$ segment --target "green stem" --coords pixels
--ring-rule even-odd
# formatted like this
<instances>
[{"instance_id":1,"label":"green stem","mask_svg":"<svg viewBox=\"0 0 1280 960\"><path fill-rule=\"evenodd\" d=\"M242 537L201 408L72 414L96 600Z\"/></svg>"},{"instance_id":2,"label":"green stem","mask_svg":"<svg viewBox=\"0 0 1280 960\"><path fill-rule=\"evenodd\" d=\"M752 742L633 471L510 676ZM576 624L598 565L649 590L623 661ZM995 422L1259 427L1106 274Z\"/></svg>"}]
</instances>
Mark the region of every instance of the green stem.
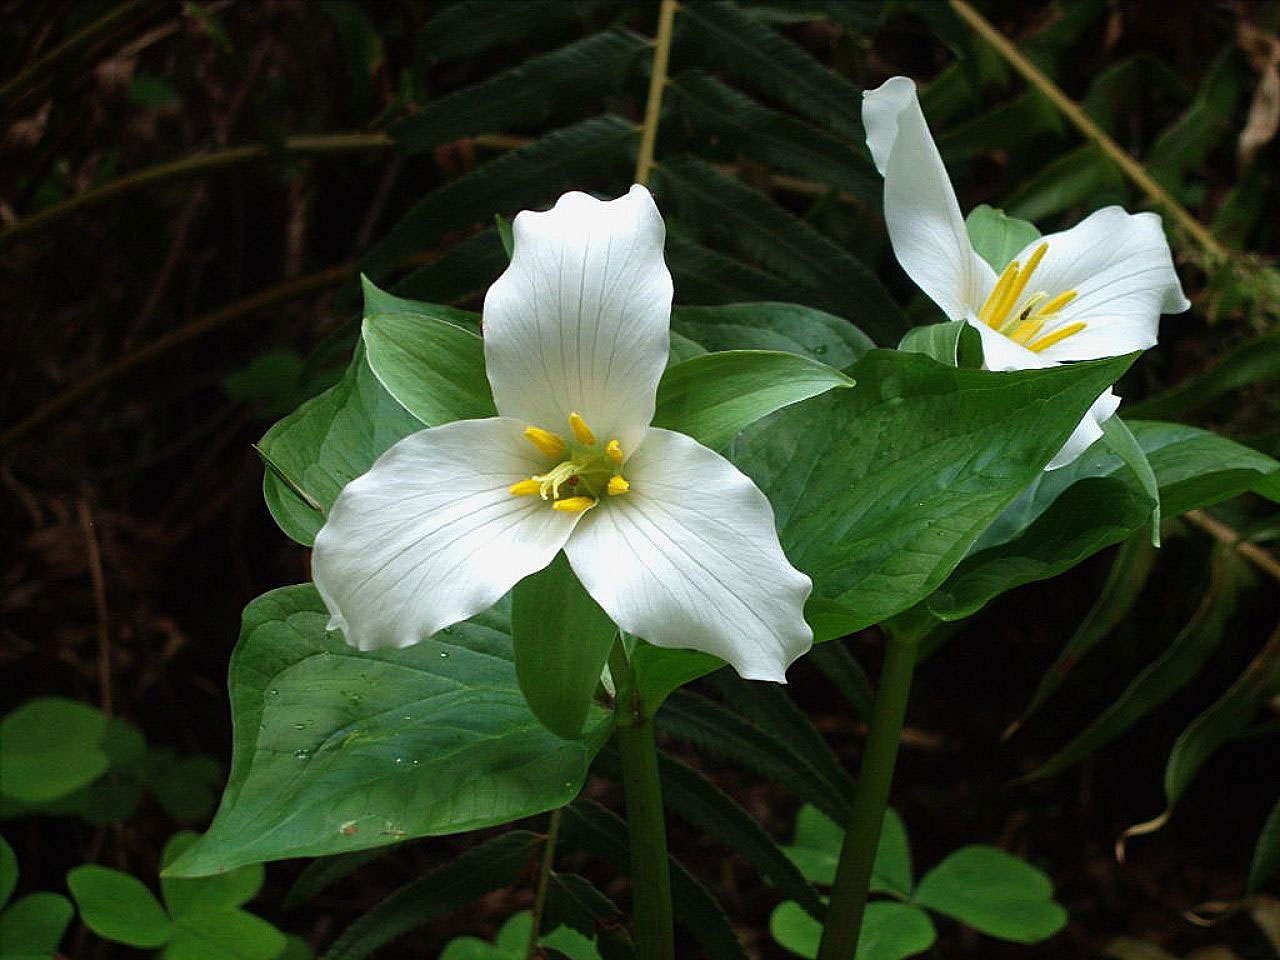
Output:
<instances>
[{"instance_id":1,"label":"green stem","mask_svg":"<svg viewBox=\"0 0 1280 960\"><path fill-rule=\"evenodd\" d=\"M393 141L384 133L343 133L287 137L280 145L253 144L192 155L170 162L151 166L120 177L17 221L0 231L0 245L57 221L77 210L160 181L196 175L212 170L276 156L288 156L383 148L390 146Z\"/></svg>"},{"instance_id":2,"label":"green stem","mask_svg":"<svg viewBox=\"0 0 1280 960\"><path fill-rule=\"evenodd\" d=\"M616 688L614 735L621 759L631 857L633 915L637 960L674 960L674 940L665 818L652 719L645 715L633 693L631 672L619 639L610 654L610 669Z\"/></svg>"},{"instance_id":3,"label":"green stem","mask_svg":"<svg viewBox=\"0 0 1280 960\"><path fill-rule=\"evenodd\" d=\"M654 163L653 158L662 97L667 78L669 57L673 31L674 14L677 8L676 0L662 0L659 12L659 19L655 41L653 66L635 174L635 183L646 184Z\"/></svg>"},{"instance_id":4,"label":"green stem","mask_svg":"<svg viewBox=\"0 0 1280 960\"><path fill-rule=\"evenodd\" d=\"M527 960L533 960L537 955L541 923L551 877L562 813L562 808L557 808L550 813L542 863L540 869L533 903L531 909L531 919L530 934L526 954Z\"/></svg>"},{"instance_id":5,"label":"green stem","mask_svg":"<svg viewBox=\"0 0 1280 960\"><path fill-rule=\"evenodd\" d=\"M1059 110L1087 138L1106 154L1153 202L1171 215L1201 246L1208 255L1217 260L1227 260L1230 251L1205 227L1149 174L1143 165L1122 148L1010 41L965 0L951 0L952 9L1004 59Z\"/></svg>"},{"instance_id":6,"label":"green stem","mask_svg":"<svg viewBox=\"0 0 1280 960\"><path fill-rule=\"evenodd\" d=\"M867 742L865 747L824 928L816 960L849 960L855 956L884 814L888 799L917 652L917 640L914 636L902 638L890 634L887 644L881 678L873 705Z\"/></svg>"}]
</instances>

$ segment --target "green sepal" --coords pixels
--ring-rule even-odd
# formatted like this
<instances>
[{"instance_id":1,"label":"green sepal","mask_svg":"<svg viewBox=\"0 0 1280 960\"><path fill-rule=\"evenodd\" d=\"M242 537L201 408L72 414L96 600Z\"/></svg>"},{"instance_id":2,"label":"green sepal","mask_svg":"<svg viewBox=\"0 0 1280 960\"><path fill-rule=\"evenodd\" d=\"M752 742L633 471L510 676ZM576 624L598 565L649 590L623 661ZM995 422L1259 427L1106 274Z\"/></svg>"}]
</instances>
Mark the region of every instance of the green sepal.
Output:
<instances>
[{"instance_id":1,"label":"green sepal","mask_svg":"<svg viewBox=\"0 0 1280 960\"><path fill-rule=\"evenodd\" d=\"M1003 210L983 204L971 211L964 223L973 249L999 274L1018 253L1041 236L1040 232L1031 222L1006 215Z\"/></svg>"},{"instance_id":2,"label":"green sepal","mask_svg":"<svg viewBox=\"0 0 1280 960\"><path fill-rule=\"evenodd\" d=\"M923 354L947 365L967 369L981 369L984 359L981 336L977 329L965 320L925 325L914 328L903 337L897 349L902 352Z\"/></svg>"}]
</instances>

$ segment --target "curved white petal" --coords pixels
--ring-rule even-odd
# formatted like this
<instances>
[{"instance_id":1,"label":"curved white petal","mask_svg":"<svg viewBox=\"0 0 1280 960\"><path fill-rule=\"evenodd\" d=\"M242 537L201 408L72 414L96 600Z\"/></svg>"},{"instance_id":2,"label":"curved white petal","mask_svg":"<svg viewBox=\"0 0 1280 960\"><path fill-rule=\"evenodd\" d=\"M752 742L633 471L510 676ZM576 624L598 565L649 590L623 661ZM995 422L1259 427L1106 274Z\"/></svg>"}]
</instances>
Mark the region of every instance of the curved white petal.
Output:
<instances>
[{"instance_id":1,"label":"curved white petal","mask_svg":"<svg viewBox=\"0 0 1280 960\"><path fill-rule=\"evenodd\" d=\"M971 315L966 318L970 325L976 328L981 336L984 356L984 368L993 371L1002 371L1045 368L1056 364L1042 354L1029 350Z\"/></svg>"},{"instance_id":2,"label":"curved white petal","mask_svg":"<svg viewBox=\"0 0 1280 960\"><path fill-rule=\"evenodd\" d=\"M875 90L864 92L863 119L872 158L885 179L884 214L894 253L908 276L953 320L963 319L968 311L977 311L996 280L993 269L973 251L952 185L919 105L914 83L906 77L893 77Z\"/></svg>"},{"instance_id":3,"label":"curved white petal","mask_svg":"<svg viewBox=\"0 0 1280 960\"><path fill-rule=\"evenodd\" d=\"M637 184L624 196L604 203L578 191L564 194L549 212L522 211L514 220L514 252L511 264L487 292L483 316L486 365L498 413L567 436L567 414L577 412L600 438L617 438L628 454L639 442L653 415L656 389L668 355L672 281L662 256L666 229L650 194Z\"/></svg>"},{"instance_id":4,"label":"curved white petal","mask_svg":"<svg viewBox=\"0 0 1280 960\"><path fill-rule=\"evenodd\" d=\"M1120 399L1109 387L1094 403L1061 449L1045 467L1046 471L1053 470L1071 463L1103 435L1101 425L1114 414L1120 403Z\"/></svg>"},{"instance_id":5,"label":"curved white petal","mask_svg":"<svg viewBox=\"0 0 1280 960\"><path fill-rule=\"evenodd\" d=\"M1074 289L1078 294L1040 334L1077 322L1087 323L1084 329L1043 350L1045 357L1057 361L1095 359L1149 348L1156 343L1159 315L1184 311L1191 305L1183 293L1159 216L1153 213L1130 214L1116 205L1097 210L1070 230L1045 236L1034 242L1014 258L1025 264L1033 248L1045 242L1049 247L1027 286L1027 294L1042 290L1051 297Z\"/></svg>"},{"instance_id":6,"label":"curved white petal","mask_svg":"<svg viewBox=\"0 0 1280 960\"><path fill-rule=\"evenodd\" d=\"M651 427L625 469L631 492L608 499L586 514L564 549L574 570L590 594L620 627L658 646L697 649L724 658L745 678L784 681L787 666L810 648L813 634L803 618L803 605L811 589L811 580L791 566L780 548L770 504L761 491L730 462L683 434Z\"/></svg>"},{"instance_id":7,"label":"curved white petal","mask_svg":"<svg viewBox=\"0 0 1280 960\"><path fill-rule=\"evenodd\" d=\"M524 424L509 418L457 421L415 433L395 444L364 474L344 487L316 538L312 560L314 581L332 616L329 629L341 629L350 643L364 650L388 646L406 646L489 607L522 578L547 566L569 536L579 516L555 511L537 496L511 496L508 486L545 469L545 461L523 437Z\"/></svg>"}]
</instances>

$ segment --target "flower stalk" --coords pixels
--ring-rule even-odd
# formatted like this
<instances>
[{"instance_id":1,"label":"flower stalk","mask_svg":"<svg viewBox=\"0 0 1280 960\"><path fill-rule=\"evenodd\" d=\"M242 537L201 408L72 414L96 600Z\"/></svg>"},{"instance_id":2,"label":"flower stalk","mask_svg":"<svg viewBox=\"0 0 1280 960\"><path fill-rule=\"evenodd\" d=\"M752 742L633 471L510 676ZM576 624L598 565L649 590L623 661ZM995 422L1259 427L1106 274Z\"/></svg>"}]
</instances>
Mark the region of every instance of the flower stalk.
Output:
<instances>
[{"instance_id":1,"label":"flower stalk","mask_svg":"<svg viewBox=\"0 0 1280 960\"><path fill-rule=\"evenodd\" d=\"M864 751L818 953L817 960L848 960L855 955L881 830L888 799L917 654L918 638L914 633L896 636L891 633L887 643L881 679L874 699L867 742Z\"/></svg>"},{"instance_id":2,"label":"flower stalk","mask_svg":"<svg viewBox=\"0 0 1280 960\"><path fill-rule=\"evenodd\" d=\"M646 186L653 163L653 157L663 92L666 84L670 49L672 39L674 18L677 5L676 0L662 0L659 12L659 20L655 40L653 65L635 174L635 182Z\"/></svg>"}]
</instances>

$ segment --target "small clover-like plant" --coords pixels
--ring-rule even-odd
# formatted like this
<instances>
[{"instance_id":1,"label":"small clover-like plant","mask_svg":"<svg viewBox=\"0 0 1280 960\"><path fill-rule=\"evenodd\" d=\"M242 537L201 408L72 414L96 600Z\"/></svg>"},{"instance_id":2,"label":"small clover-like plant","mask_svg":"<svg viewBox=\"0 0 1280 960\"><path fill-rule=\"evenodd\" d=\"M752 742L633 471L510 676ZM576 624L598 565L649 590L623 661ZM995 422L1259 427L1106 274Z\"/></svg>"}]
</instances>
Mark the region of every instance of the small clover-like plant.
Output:
<instances>
[{"instance_id":1,"label":"small clover-like plant","mask_svg":"<svg viewBox=\"0 0 1280 960\"><path fill-rule=\"evenodd\" d=\"M440 955L439 960L525 960L529 955L531 927L531 912L523 911L514 915L506 921L492 942L469 936L457 937L450 941ZM543 950L544 955L572 960L601 960L594 940L566 926L560 926L538 938L538 944Z\"/></svg>"},{"instance_id":2,"label":"small clover-like plant","mask_svg":"<svg viewBox=\"0 0 1280 960\"><path fill-rule=\"evenodd\" d=\"M1046 874L1024 861L991 846L969 845L956 850L914 884L908 836L900 816L887 809L873 868L870 891L888 895L867 904L857 951L857 960L899 960L928 951L937 938L929 911L948 916L994 938L1026 944L1039 943L1058 932L1067 921L1066 911L1052 899L1053 886ZM804 805L797 816L793 845L781 848L812 884L822 887L832 886L845 831L812 806ZM770 933L781 946L805 958L816 957L822 926L792 900L776 907L770 919Z\"/></svg>"},{"instance_id":3,"label":"small clover-like plant","mask_svg":"<svg viewBox=\"0 0 1280 960\"><path fill-rule=\"evenodd\" d=\"M11 903L9 901L17 885L19 870L16 854L4 838L0 836L0 960L52 960L74 914L74 910L70 902L60 894L49 892L37 892L28 894Z\"/></svg>"}]
</instances>

